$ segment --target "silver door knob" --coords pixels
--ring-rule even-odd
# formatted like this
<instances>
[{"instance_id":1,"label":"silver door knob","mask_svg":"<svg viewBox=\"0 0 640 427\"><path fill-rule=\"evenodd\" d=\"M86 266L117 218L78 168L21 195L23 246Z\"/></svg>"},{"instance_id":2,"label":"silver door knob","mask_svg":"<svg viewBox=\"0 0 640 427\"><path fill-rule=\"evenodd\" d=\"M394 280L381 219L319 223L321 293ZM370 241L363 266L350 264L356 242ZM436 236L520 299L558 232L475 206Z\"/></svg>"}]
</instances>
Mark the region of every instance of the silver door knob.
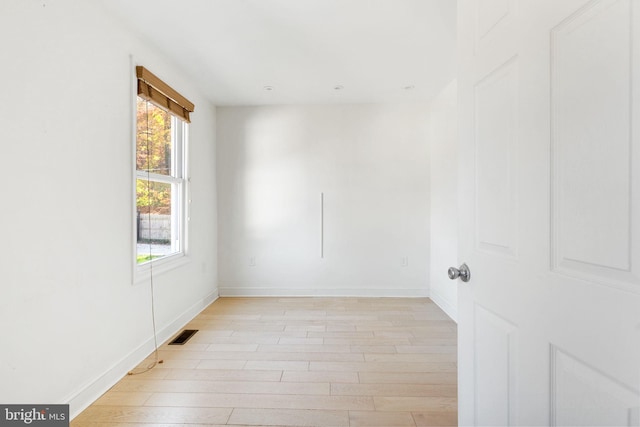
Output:
<instances>
[{"instance_id":1,"label":"silver door knob","mask_svg":"<svg viewBox=\"0 0 640 427\"><path fill-rule=\"evenodd\" d=\"M470 279L470 271L465 262L459 268L451 267L448 270L448 277L452 280L459 278L464 282L468 282Z\"/></svg>"}]
</instances>

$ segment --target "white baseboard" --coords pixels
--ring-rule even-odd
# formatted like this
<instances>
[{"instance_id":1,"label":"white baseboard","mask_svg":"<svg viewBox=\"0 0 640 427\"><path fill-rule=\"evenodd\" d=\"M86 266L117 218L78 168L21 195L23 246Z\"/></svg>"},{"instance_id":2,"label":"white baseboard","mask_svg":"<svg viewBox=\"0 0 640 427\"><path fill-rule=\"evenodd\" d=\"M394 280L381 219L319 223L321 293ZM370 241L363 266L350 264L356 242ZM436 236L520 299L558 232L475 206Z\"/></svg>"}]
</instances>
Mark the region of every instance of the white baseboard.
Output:
<instances>
[{"instance_id":1,"label":"white baseboard","mask_svg":"<svg viewBox=\"0 0 640 427\"><path fill-rule=\"evenodd\" d=\"M457 323L457 306L456 302L452 302L444 298L439 294L432 290L430 294L431 300L447 314L453 321Z\"/></svg>"},{"instance_id":2,"label":"white baseboard","mask_svg":"<svg viewBox=\"0 0 640 427\"><path fill-rule=\"evenodd\" d=\"M338 289L317 289L285 288L241 287L219 287L219 293L221 297L326 297L406 297L410 298L423 297L428 297L429 293L427 289L347 289L342 288Z\"/></svg>"},{"instance_id":3,"label":"white baseboard","mask_svg":"<svg viewBox=\"0 0 640 427\"><path fill-rule=\"evenodd\" d=\"M79 391L73 394L68 398L62 401L70 403L70 419L74 418L101 396L154 351L154 337L151 337L94 380L81 387ZM218 298L218 290L216 290L191 306L167 325L157 332L157 339L158 343L162 343L170 338L203 310Z\"/></svg>"}]
</instances>

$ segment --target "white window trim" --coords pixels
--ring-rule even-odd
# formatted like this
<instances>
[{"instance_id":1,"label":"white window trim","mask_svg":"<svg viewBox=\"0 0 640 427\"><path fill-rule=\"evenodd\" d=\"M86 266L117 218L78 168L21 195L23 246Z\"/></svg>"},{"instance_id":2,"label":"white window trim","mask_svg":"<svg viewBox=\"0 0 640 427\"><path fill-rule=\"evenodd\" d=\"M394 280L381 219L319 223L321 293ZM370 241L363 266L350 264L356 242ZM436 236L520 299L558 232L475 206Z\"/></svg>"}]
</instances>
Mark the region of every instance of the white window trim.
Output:
<instances>
[{"instance_id":1,"label":"white window trim","mask_svg":"<svg viewBox=\"0 0 640 427\"><path fill-rule=\"evenodd\" d=\"M137 264L134 256L134 267L133 284L147 283L151 278L151 272L153 272L153 277L156 277L188 264L192 261L185 253L177 253L175 254L169 255L156 260L153 260L143 264Z\"/></svg>"},{"instance_id":2,"label":"white window trim","mask_svg":"<svg viewBox=\"0 0 640 427\"><path fill-rule=\"evenodd\" d=\"M189 153L189 127L187 123L178 118L172 116L172 138L182 138L182 149L179 156L171 156L176 163L173 167L180 167L182 178L178 178L137 170L136 160L137 150L136 138L137 128L137 92L132 89L132 118L131 141L132 151L131 155L133 172L131 185L132 193L132 209L131 213L132 229L131 237L132 241L130 258L132 265L132 284L134 285L150 281L152 272L154 277L188 264L191 260L188 254L188 231L190 196L189 182L190 182L188 163ZM140 264L136 262L137 252L137 224L136 220L137 206L136 184L138 179L146 179L150 176L155 181L178 185L182 187L178 197L172 197L172 211L179 212L179 234L182 238L178 244L181 246L178 252ZM133 89L137 84L137 78L133 72Z\"/></svg>"}]
</instances>

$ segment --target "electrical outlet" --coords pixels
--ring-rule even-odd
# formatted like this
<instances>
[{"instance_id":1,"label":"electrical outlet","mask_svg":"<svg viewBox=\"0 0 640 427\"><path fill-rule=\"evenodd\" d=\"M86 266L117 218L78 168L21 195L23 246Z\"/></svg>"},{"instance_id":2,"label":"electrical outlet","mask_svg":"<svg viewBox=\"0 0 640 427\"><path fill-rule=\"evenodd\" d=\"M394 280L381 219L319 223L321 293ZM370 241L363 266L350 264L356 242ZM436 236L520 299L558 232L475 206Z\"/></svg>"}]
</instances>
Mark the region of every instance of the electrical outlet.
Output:
<instances>
[{"instance_id":1,"label":"electrical outlet","mask_svg":"<svg viewBox=\"0 0 640 427\"><path fill-rule=\"evenodd\" d=\"M252 257L249 257L249 266L251 267L255 267L256 265L256 258L254 256L250 256Z\"/></svg>"},{"instance_id":2,"label":"electrical outlet","mask_svg":"<svg viewBox=\"0 0 640 427\"><path fill-rule=\"evenodd\" d=\"M409 257L405 256L401 258L401 266L404 267L408 267L409 263L408 258Z\"/></svg>"}]
</instances>

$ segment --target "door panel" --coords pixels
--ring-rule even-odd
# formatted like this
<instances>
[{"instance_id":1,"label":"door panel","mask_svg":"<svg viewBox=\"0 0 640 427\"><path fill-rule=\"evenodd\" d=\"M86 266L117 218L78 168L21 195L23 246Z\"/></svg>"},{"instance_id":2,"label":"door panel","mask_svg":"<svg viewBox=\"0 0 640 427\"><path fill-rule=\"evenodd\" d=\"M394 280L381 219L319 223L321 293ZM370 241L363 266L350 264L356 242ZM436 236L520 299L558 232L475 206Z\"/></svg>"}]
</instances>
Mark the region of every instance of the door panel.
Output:
<instances>
[{"instance_id":1,"label":"door panel","mask_svg":"<svg viewBox=\"0 0 640 427\"><path fill-rule=\"evenodd\" d=\"M638 426L637 393L626 386L596 369L553 346L552 351L552 365L553 381L551 419L552 425L565 426L599 425Z\"/></svg>"},{"instance_id":2,"label":"door panel","mask_svg":"<svg viewBox=\"0 0 640 427\"><path fill-rule=\"evenodd\" d=\"M517 254L517 200L516 195L517 173L517 146L515 136L517 128L517 58L514 58L500 66L476 84L474 89L475 107L474 114L475 118L476 182L477 191L476 204L476 241L479 249L512 256Z\"/></svg>"},{"instance_id":3,"label":"door panel","mask_svg":"<svg viewBox=\"0 0 640 427\"><path fill-rule=\"evenodd\" d=\"M459 50L459 263L466 262L471 270L471 282L458 284L459 310L459 423L463 425L638 425L640 416L640 224L640 36L640 5L632 0L521 0L489 2L485 11L476 0L459 0Z\"/></svg>"},{"instance_id":4,"label":"door panel","mask_svg":"<svg viewBox=\"0 0 640 427\"><path fill-rule=\"evenodd\" d=\"M476 388L475 393L477 410L476 411L476 422L480 425L509 425L516 406L515 395L513 394L515 382L515 357L516 327L478 304L475 305L475 337L478 344L475 350Z\"/></svg>"},{"instance_id":5,"label":"door panel","mask_svg":"<svg viewBox=\"0 0 640 427\"><path fill-rule=\"evenodd\" d=\"M633 69L631 59L631 2L627 0L613 3L593 3L572 15L564 22L552 30L551 40L552 52L552 146L554 166L552 186L554 192L553 217L554 267L560 272L595 281L638 283L638 276L631 269L633 255L632 246L632 187L631 164L632 145L631 106ZM576 103L576 99L584 98L584 93L598 101Z\"/></svg>"}]
</instances>

